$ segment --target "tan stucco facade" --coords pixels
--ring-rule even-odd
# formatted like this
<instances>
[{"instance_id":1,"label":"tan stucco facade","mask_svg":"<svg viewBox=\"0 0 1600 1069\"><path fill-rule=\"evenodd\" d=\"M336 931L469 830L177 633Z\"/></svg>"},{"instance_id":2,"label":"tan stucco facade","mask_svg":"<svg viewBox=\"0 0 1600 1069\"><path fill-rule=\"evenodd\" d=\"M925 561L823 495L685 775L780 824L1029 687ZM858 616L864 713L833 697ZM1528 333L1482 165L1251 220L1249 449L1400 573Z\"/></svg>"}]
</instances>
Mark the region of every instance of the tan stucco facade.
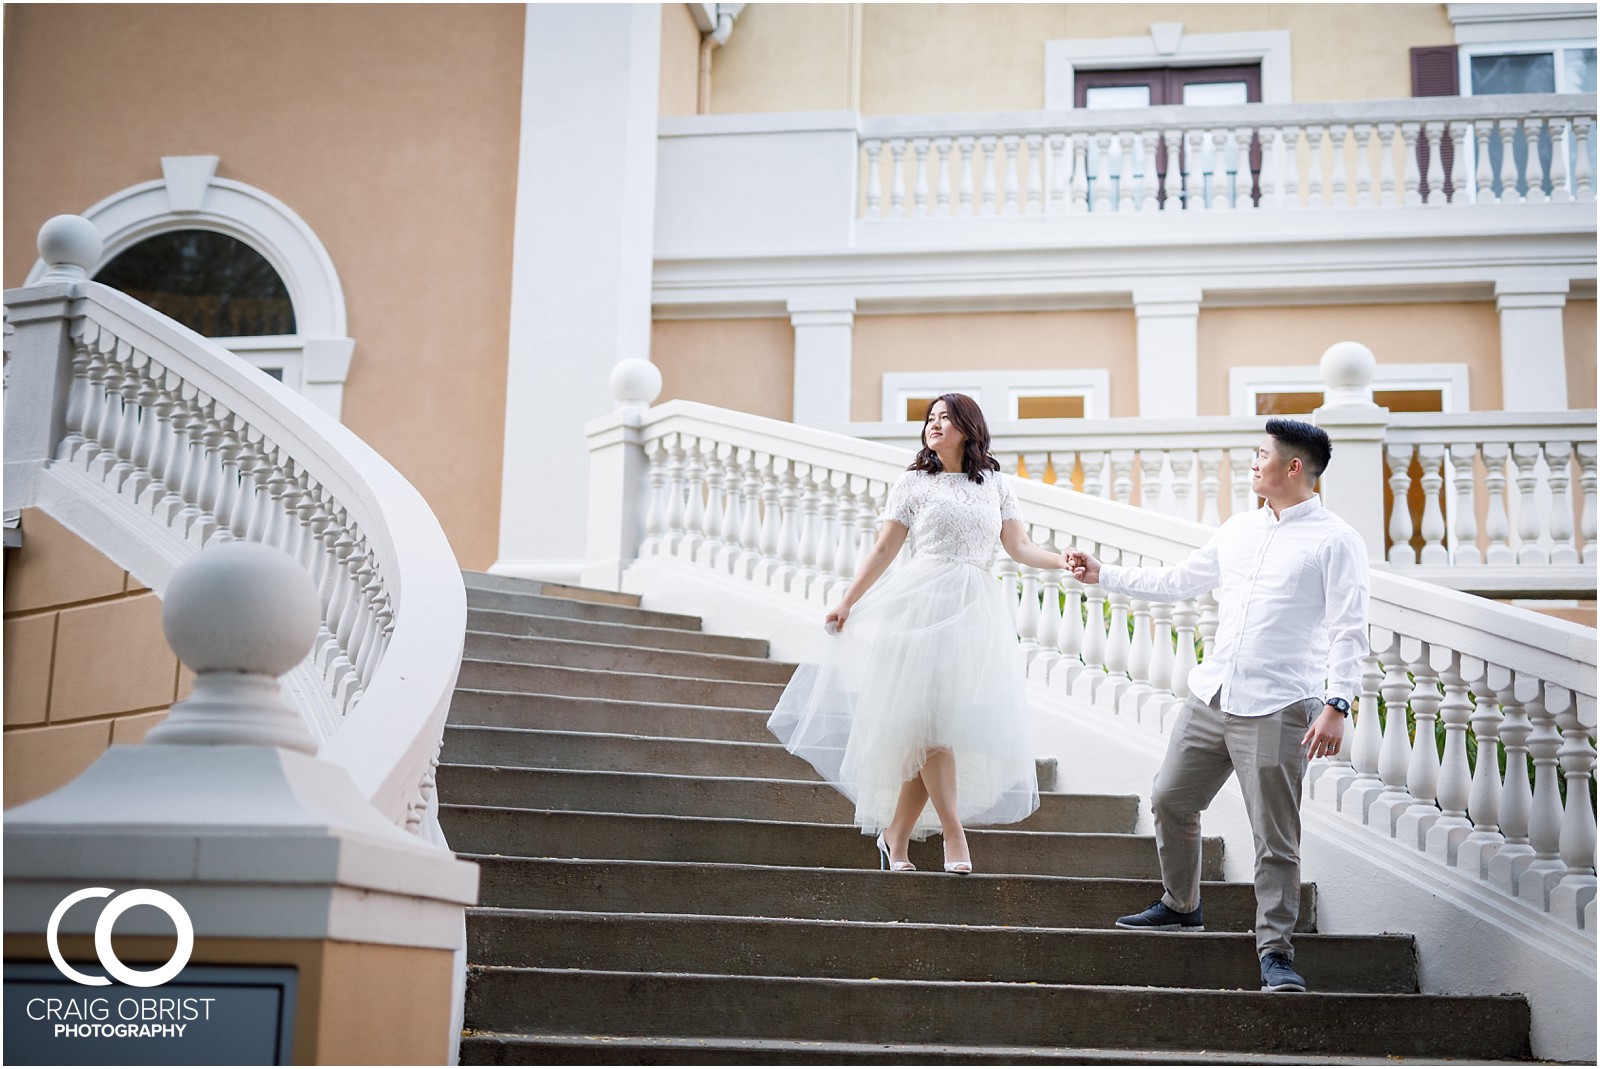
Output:
<instances>
[{"instance_id":1,"label":"tan stucco facade","mask_svg":"<svg viewBox=\"0 0 1600 1069\"><path fill-rule=\"evenodd\" d=\"M1566 354L1568 405L1574 408L1592 408L1596 407L1597 349L1596 318L1596 300L1570 300L1563 311L1563 334Z\"/></svg>"},{"instance_id":2,"label":"tan stucco facade","mask_svg":"<svg viewBox=\"0 0 1600 1069\"><path fill-rule=\"evenodd\" d=\"M218 155L220 176L255 186L288 204L322 240L343 284L354 356L344 397L343 420L414 483L437 513L463 566L484 568L494 560L497 541L522 54L522 6L512 5L92 5L8 6L5 11L5 284L20 285L35 260L38 225L54 214L80 211L133 184L160 178L162 155Z\"/></svg>"},{"instance_id":3,"label":"tan stucco facade","mask_svg":"<svg viewBox=\"0 0 1600 1069\"><path fill-rule=\"evenodd\" d=\"M697 113L699 59L701 39L699 30L686 4L662 4L660 110L662 116L692 115Z\"/></svg>"},{"instance_id":4,"label":"tan stucco facade","mask_svg":"<svg viewBox=\"0 0 1600 1069\"><path fill-rule=\"evenodd\" d=\"M787 319L761 318L757 319L659 321L652 325L652 360L662 372L663 388L659 400L687 399L781 420L792 418L794 389L794 331Z\"/></svg>"},{"instance_id":5,"label":"tan stucco facade","mask_svg":"<svg viewBox=\"0 0 1600 1069\"><path fill-rule=\"evenodd\" d=\"M161 602L146 586L43 512L27 508L21 517L22 547L5 551L4 632L4 806L8 808L51 792L73 779L113 744L138 743L175 701L187 696L192 678L165 642L161 624Z\"/></svg>"}]
</instances>

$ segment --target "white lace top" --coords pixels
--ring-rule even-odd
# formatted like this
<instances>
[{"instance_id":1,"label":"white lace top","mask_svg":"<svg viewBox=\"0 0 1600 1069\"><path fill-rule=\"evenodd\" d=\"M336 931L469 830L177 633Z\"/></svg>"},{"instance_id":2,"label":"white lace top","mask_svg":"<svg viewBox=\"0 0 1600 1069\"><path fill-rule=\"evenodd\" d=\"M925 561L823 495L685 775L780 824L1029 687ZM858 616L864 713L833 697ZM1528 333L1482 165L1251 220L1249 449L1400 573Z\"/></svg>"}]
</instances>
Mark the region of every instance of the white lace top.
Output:
<instances>
[{"instance_id":1,"label":"white lace top","mask_svg":"<svg viewBox=\"0 0 1600 1069\"><path fill-rule=\"evenodd\" d=\"M999 472L986 472L983 483L973 483L965 473L929 473L907 470L890 489L882 519L898 521L909 529L911 548L918 556L951 559L988 568L994 557L995 547L1004 519L1023 519L1008 480Z\"/></svg>"}]
</instances>

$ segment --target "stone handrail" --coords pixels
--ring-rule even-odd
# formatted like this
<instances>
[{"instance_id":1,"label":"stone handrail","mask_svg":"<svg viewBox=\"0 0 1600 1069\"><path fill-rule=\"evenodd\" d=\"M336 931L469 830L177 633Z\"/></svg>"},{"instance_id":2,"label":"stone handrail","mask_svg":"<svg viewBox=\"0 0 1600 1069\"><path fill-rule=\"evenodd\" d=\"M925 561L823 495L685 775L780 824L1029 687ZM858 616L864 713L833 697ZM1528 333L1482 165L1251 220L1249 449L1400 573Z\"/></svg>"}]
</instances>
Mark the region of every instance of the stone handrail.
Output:
<instances>
[{"instance_id":1,"label":"stone handrail","mask_svg":"<svg viewBox=\"0 0 1600 1069\"><path fill-rule=\"evenodd\" d=\"M41 230L40 249L50 269L36 285L7 292L5 508L42 506L160 593L177 566L208 544L239 539L281 548L301 563L317 585L322 620L311 655L285 676L286 688L325 758L344 767L366 799L386 817L419 833L435 835L433 770L464 644L465 595L457 563L437 520L416 490L370 447L318 407L215 344L115 290L87 280L100 248L92 224L76 217L56 217Z\"/></svg>"},{"instance_id":2,"label":"stone handrail","mask_svg":"<svg viewBox=\"0 0 1600 1069\"><path fill-rule=\"evenodd\" d=\"M1289 104L863 117L858 142L865 187L859 216L866 220L984 216L1314 209L1328 207L1424 207L1594 201L1590 143L1596 110L1594 94L1445 97L1315 104ZM1514 144L1531 136L1563 147L1549 154L1525 152L1519 164Z\"/></svg>"},{"instance_id":3,"label":"stone handrail","mask_svg":"<svg viewBox=\"0 0 1600 1069\"><path fill-rule=\"evenodd\" d=\"M1400 842L1568 929L1594 930L1595 816L1588 797L1594 763L1596 650L1593 630L1393 574L1373 574L1369 657L1349 758L1313 763L1314 795L1351 819ZM904 470L911 451L689 402L673 401L651 409L627 408L589 424L592 470L588 581L615 585L634 558L674 558L819 607L838 597L868 547L890 483ZM1064 573L1021 567L1000 554L996 574L1015 595L1017 628L1034 677L1106 712L1164 731L1180 706L1190 672L1211 646L1218 622L1211 596L1160 606L1082 586ZM1212 535L1209 527L1031 479L1016 488L1036 542L1087 547L1109 560L1140 564L1177 563ZM1410 706L1426 740L1442 719L1446 746L1412 745L1405 716L1380 717L1380 698L1390 711ZM1481 759L1471 768L1466 743L1471 730ZM1504 781L1493 759L1503 750L1507 760Z\"/></svg>"}]
</instances>

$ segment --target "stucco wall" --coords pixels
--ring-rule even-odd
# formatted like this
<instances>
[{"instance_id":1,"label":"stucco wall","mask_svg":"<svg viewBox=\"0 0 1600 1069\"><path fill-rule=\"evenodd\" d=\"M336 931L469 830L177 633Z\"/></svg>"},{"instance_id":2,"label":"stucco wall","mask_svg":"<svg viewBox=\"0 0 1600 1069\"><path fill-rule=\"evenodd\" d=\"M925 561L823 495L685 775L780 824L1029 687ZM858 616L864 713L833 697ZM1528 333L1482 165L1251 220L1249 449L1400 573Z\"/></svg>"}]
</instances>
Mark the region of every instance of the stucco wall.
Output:
<instances>
[{"instance_id":1,"label":"stucco wall","mask_svg":"<svg viewBox=\"0 0 1600 1069\"><path fill-rule=\"evenodd\" d=\"M786 421L793 413L794 334L788 319L764 318L760 319L656 321L652 326L652 360L662 372L663 388L659 400L686 399Z\"/></svg>"},{"instance_id":2,"label":"stucco wall","mask_svg":"<svg viewBox=\"0 0 1600 1069\"><path fill-rule=\"evenodd\" d=\"M700 33L686 4L667 3L662 5L662 43L659 111L661 115L692 115L697 113L697 100Z\"/></svg>"},{"instance_id":3,"label":"stucco wall","mask_svg":"<svg viewBox=\"0 0 1600 1069\"><path fill-rule=\"evenodd\" d=\"M40 510L25 509L21 519L22 547L4 551L4 804L7 808L49 793L75 778L112 744L137 743L190 688L191 678L166 643L161 628L161 603L149 589Z\"/></svg>"},{"instance_id":4,"label":"stucco wall","mask_svg":"<svg viewBox=\"0 0 1600 1069\"><path fill-rule=\"evenodd\" d=\"M1574 408L1592 408L1596 407L1597 345L1596 318L1596 300L1570 300L1562 313L1567 373L1568 405Z\"/></svg>"},{"instance_id":5,"label":"stucco wall","mask_svg":"<svg viewBox=\"0 0 1600 1069\"><path fill-rule=\"evenodd\" d=\"M19 285L34 261L37 226L53 214L79 211L134 183L161 178L161 155L219 155L219 176L249 183L286 202L322 239L343 283L355 351L344 400L343 420L413 481L438 514L463 566L481 568L494 561L497 535L522 52L521 5L126 5L9 6L5 9L4 266L6 285Z\"/></svg>"}]
</instances>

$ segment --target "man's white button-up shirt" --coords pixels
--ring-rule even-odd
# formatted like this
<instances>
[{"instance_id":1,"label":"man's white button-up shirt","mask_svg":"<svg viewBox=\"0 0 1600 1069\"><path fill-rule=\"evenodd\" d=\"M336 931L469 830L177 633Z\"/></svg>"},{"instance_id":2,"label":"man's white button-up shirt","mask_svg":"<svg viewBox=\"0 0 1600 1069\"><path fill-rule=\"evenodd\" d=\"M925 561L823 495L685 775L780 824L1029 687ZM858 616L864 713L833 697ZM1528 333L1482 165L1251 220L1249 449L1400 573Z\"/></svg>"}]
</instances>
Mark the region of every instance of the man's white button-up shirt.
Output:
<instances>
[{"instance_id":1,"label":"man's white button-up shirt","mask_svg":"<svg viewBox=\"0 0 1600 1069\"><path fill-rule=\"evenodd\" d=\"M1211 540L1182 563L1168 568L1139 568L1102 564L1099 584L1109 592L1152 601L1176 601L1216 589L1220 615L1212 653L1189 674L1190 691L1207 704L1220 692L1223 711L1242 716L1267 715L1308 697L1357 697L1362 659L1369 654L1367 627L1369 588L1366 548L1356 530L1322 506L1319 495L1274 514L1269 506L1233 516L1219 528Z\"/></svg>"}]
</instances>

